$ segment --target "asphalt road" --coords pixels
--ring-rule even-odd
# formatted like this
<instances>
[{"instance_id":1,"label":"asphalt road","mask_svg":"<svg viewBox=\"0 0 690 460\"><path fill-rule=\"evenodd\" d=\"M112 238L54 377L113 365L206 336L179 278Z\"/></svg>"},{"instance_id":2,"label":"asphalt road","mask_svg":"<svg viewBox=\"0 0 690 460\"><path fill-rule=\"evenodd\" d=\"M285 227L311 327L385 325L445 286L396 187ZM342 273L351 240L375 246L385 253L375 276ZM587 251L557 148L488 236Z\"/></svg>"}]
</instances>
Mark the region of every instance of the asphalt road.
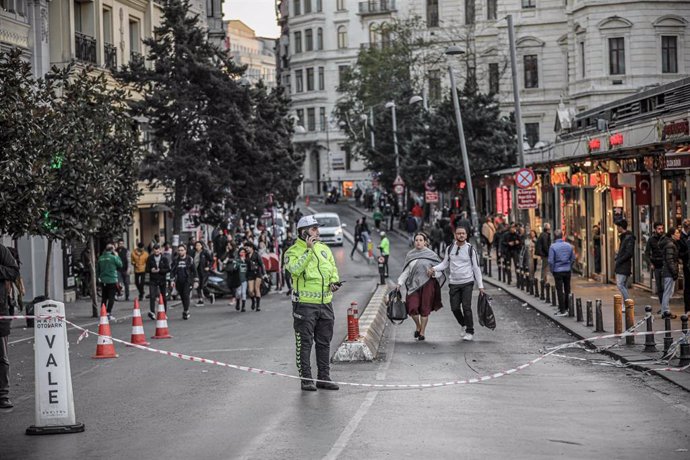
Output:
<instances>
[{"instance_id":1,"label":"asphalt road","mask_svg":"<svg viewBox=\"0 0 690 460\"><path fill-rule=\"evenodd\" d=\"M0 414L0 459L120 459L143 458L196 459L385 458L629 458L688 458L687 418L690 414L689 394L655 377L616 367L605 357L574 350L565 354L585 361L553 357L517 373L484 383L419 390L372 390L347 386L336 392L301 393L297 381L182 361L147 352L117 346L119 359L96 361L90 358L96 348L94 337L75 344L77 333L69 333L77 419L86 425L86 433L46 437L28 437L22 433L33 421L33 356L30 340L12 346L12 375L21 374L20 385L11 386L15 410ZM389 383L433 383L492 374L527 362L538 355L540 349L573 340L569 335L499 291L491 290L499 327L494 331L478 328L475 342L463 343L445 297L444 308L431 316L426 342L415 342L411 320L388 329L379 361L371 363L333 365L332 376L339 381ZM289 298L277 293L267 297L260 312L238 313L223 304L194 309L191 320L182 322L179 308L171 310L170 329L174 337L154 346L233 363L295 374ZM366 264L359 256L351 262L347 245L333 250L346 283L336 299L337 323L336 343L346 334L345 310L352 300L364 303L376 285L375 266ZM392 236L391 275L398 275L407 248L406 241ZM130 322L121 320L113 325L113 336L129 339ZM337 208L351 231L357 214L343 205ZM153 322L145 320L147 336L153 332Z\"/></svg>"}]
</instances>

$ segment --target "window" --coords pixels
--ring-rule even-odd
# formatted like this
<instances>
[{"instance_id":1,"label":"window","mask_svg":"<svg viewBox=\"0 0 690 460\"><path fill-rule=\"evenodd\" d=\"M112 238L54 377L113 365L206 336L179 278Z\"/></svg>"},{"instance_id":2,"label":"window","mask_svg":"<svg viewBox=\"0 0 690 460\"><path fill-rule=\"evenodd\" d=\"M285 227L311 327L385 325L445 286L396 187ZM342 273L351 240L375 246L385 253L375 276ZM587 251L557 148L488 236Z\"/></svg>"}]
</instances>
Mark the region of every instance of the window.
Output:
<instances>
[{"instance_id":1,"label":"window","mask_svg":"<svg viewBox=\"0 0 690 460\"><path fill-rule=\"evenodd\" d=\"M297 16L301 14L301 0L294 0L293 5L293 10L294 16Z\"/></svg>"},{"instance_id":2,"label":"window","mask_svg":"<svg viewBox=\"0 0 690 460\"><path fill-rule=\"evenodd\" d=\"M323 8L322 4L322 0L316 0L316 12L322 12Z\"/></svg>"},{"instance_id":3,"label":"window","mask_svg":"<svg viewBox=\"0 0 690 460\"><path fill-rule=\"evenodd\" d=\"M427 0L427 27L439 27L439 17L438 0Z\"/></svg>"},{"instance_id":4,"label":"window","mask_svg":"<svg viewBox=\"0 0 690 460\"><path fill-rule=\"evenodd\" d=\"M133 53L139 53L141 48L140 49L141 44L140 33L140 25L139 21L134 19L130 18L129 23L130 50Z\"/></svg>"},{"instance_id":5,"label":"window","mask_svg":"<svg viewBox=\"0 0 690 460\"><path fill-rule=\"evenodd\" d=\"M307 130L310 131L315 131L316 129L315 108L308 108L307 111Z\"/></svg>"},{"instance_id":6,"label":"window","mask_svg":"<svg viewBox=\"0 0 690 460\"><path fill-rule=\"evenodd\" d=\"M348 41L347 30L345 26L339 26L337 30L337 38L338 48L340 49L344 49L348 47Z\"/></svg>"},{"instance_id":7,"label":"window","mask_svg":"<svg viewBox=\"0 0 690 460\"><path fill-rule=\"evenodd\" d=\"M525 136L528 143L531 149L539 142L539 123L525 123Z\"/></svg>"},{"instance_id":8,"label":"window","mask_svg":"<svg viewBox=\"0 0 690 460\"><path fill-rule=\"evenodd\" d=\"M318 70L318 89L321 90L325 90L325 71L324 67L319 67Z\"/></svg>"},{"instance_id":9,"label":"window","mask_svg":"<svg viewBox=\"0 0 690 460\"><path fill-rule=\"evenodd\" d=\"M319 110L319 126L321 131L325 131L326 129L326 111L325 107L321 107Z\"/></svg>"},{"instance_id":10,"label":"window","mask_svg":"<svg viewBox=\"0 0 690 460\"><path fill-rule=\"evenodd\" d=\"M586 74L585 52L585 45L584 41L579 43L580 51L581 75L582 78L584 78Z\"/></svg>"},{"instance_id":11,"label":"window","mask_svg":"<svg viewBox=\"0 0 690 460\"><path fill-rule=\"evenodd\" d=\"M381 42L381 46L382 48L386 48L390 47L391 43L391 37L390 28L387 24L383 23L380 30Z\"/></svg>"},{"instance_id":12,"label":"window","mask_svg":"<svg viewBox=\"0 0 690 460\"><path fill-rule=\"evenodd\" d=\"M302 53L302 33L300 32L295 32L294 35L294 53L297 54Z\"/></svg>"},{"instance_id":13,"label":"window","mask_svg":"<svg viewBox=\"0 0 690 460\"><path fill-rule=\"evenodd\" d=\"M83 23L82 19L85 7L82 3L76 2L74 4L74 11L75 31L80 33L84 33L83 27ZM14 0L5 1L10 5L6 8L10 11L14 11Z\"/></svg>"},{"instance_id":14,"label":"window","mask_svg":"<svg viewBox=\"0 0 690 460\"><path fill-rule=\"evenodd\" d=\"M313 33L312 29L307 29L305 32L305 48L306 52L313 51L314 47L313 38Z\"/></svg>"},{"instance_id":15,"label":"window","mask_svg":"<svg viewBox=\"0 0 690 460\"><path fill-rule=\"evenodd\" d=\"M295 73L295 88L297 93L300 93L304 91L303 72L303 70L296 70Z\"/></svg>"},{"instance_id":16,"label":"window","mask_svg":"<svg viewBox=\"0 0 690 460\"><path fill-rule=\"evenodd\" d=\"M499 78L500 80L499 71L499 63L489 63L489 94L499 94Z\"/></svg>"},{"instance_id":17,"label":"window","mask_svg":"<svg viewBox=\"0 0 690 460\"><path fill-rule=\"evenodd\" d=\"M524 67L524 82L525 88L538 88L538 59L537 55L526 55L523 57Z\"/></svg>"},{"instance_id":18,"label":"window","mask_svg":"<svg viewBox=\"0 0 690 460\"><path fill-rule=\"evenodd\" d=\"M370 48L375 48L377 43L377 29L376 31L377 25L372 23L369 27L369 40Z\"/></svg>"},{"instance_id":19,"label":"window","mask_svg":"<svg viewBox=\"0 0 690 460\"><path fill-rule=\"evenodd\" d=\"M536 8L536 0L522 0L522 7L523 9Z\"/></svg>"},{"instance_id":20,"label":"window","mask_svg":"<svg viewBox=\"0 0 690 460\"><path fill-rule=\"evenodd\" d=\"M341 65L338 67L339 79L339 87L342 87L345 81L346 76L349 69L349 65Z\"/></svg>"},{"instance_id":21,"label":"window","mask_svg":"<svg viewBox=\"0 0 690 460\"><path fill-rule=\"evenodd\" d=\"M609 66L611 75L625 75L625 59L624 38L620 37L609 39Z\"/></svg>"},{"instance_id":22,"label":"window","mask_svg":"<svg viewBox=\"0 0 690 460\"><path fill-rule=\"evenodd\" d=\"M465 24L470 25L475 23L475 0L465 0Z\"/></svg>"},{"instance_id":23,"label":"window","mask_svg":"<svg viewBox=\"0 0 690 460\"><path fill-rule=\"evenodd\" d=\"M496 20L497 18L497 0L487 0L487 20Z\"/></svg>"},{"instance_id":24,"label":"window","mask_svg":"<svg viewBox=\"0 0 690 460\"><path fill-rule=\"evenodd\" d=\"M302 109L298 109L296 110L297 116L297 125L300 126L304 127L304 110Z\"/></svg>"},{"instance_id":25,"label":"window","mask_svg":"<svg viewBox=\"0 0 690 460\"><path fill-rule=\"evenodd\" d=\"M436 103L440 102L442 98L441 91L441 75L439 70L433 70L429 72L428 80L429 94L429 98L432 103Z\"/></svg>"},{"instance_id":26,"label":"window","mask_svg":"<svg viewBox=\"0 0 690 460\"><path fill-rule=\"evenodd\" d=\"M103 8L103 38L105 43L109 44L113 44L113 35L112 31L113 27L112 22L112 11L108 8Z\"/></svg>"},{"instance_id":27,"label":"window","mask_svg":"<svg viewBox=\"0 0 690 460\"><path fill-rule=\"evenodd\" d=\"M323 50L324 45L323 40L323 31L322 27L317 29L317 34L316 49L319 50Z\"/></svg>"},{"instance_id":28,"label":"window","mask_svg":"<svg viewBox=\"0 0 690 460\"><path fill-rule=\"evenodd\" d=\"M336 3L336 7L337 11L341 11L345 10L345 0L337 0Z\"/></svg>"},{"instance_id":29,"label":"window","mask_svg":"<svg viewBox=\"0 0 690 460\"><path fill-rule=\"evenodd\" d=\"M662 44L662 73L678 73L677 56L677 36L661 36Z\"/></svg>"},{"instance_id":30,"label":"window","mask_svg":"<svg viewBox=\"0 0 690 460\"><path fill-rule=\"evenodd\" d=\"M307 91L314 91L314 68L307 68L306 73L307 87Z\"/></svg>"},{"instance_id":31,"label":"window","mask_svg":"<svg viewBox=\"0 0 690 460\"><path fill-rule=\"evenodd\" d=\"M312 0L304 0L304 14L308 14L312 12Z\"/></svg>"}]
</instances>

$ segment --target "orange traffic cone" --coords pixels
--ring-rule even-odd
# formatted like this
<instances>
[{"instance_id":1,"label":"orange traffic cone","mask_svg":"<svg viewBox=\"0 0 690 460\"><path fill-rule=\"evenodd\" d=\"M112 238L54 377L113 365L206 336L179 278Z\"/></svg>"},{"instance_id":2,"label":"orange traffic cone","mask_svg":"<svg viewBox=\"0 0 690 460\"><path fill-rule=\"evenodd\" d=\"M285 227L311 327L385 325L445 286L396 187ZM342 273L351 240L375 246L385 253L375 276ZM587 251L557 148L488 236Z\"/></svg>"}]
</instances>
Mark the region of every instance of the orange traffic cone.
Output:
<instances>
[{"instance_id":1,"label":"orange traffic cone","mask_svg":"<svg viewBox=\"0 0 690 460\"><path fill-rule=\"evenodd\" d=\"M164 302L161 294L159 298L159 303L157 309L156 328L155 335L151 337L154 339L168 339L173 337L168 332L167 316L165 311Z\"/></svg>"},{"instance_id":2,"label":"orange traffic cone","mask_svg":"<svg viewBox=\"0 0 690 460\"><path fill-rule=\"evenodd\" d=\"M112 336L105 304L102 304L99 324L97 346L96 354L92 358L96 359L117 358L118 356L115 351L113 342L111 338Z\"/></svg>"},{"instance_id":3,"label":"orange traffic cone","mask_svg":"<svg viewBox=\"0 0 690 460\"><path fill-rule=\"evenodd\" d=\"M134 299L134 304L132 322L132 331L130 343L134 344L141 345L149 345L150 343L146 341L140 309L139 302L137 298Z\"/></svg>"}]
</instances>

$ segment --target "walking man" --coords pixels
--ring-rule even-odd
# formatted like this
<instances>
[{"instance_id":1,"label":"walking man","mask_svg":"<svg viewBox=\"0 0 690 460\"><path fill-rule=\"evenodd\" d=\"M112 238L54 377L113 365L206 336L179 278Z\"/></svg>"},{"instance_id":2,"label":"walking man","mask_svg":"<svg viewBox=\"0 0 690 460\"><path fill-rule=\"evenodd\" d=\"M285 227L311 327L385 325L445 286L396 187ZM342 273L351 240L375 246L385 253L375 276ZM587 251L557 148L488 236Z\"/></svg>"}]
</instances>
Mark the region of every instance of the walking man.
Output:
<instances>
[{"instance_id":1,"label":"walking man","mask_svg":"<svg viewBox=\"0 0 690 460\"><path fill-rule=\"evenodd\" d=\"M473 341L474 331L473 315L471 306L473 289L476 282L479 292L484 294L484 286L477 252L473 246L467 242L467 231L465 227L457 226L454 233L455 239L453 244L446 249L445 256L441 263L428 269L429 276L439 277L439 273L449 269L449 287L451 310L457 321L464 330L463 341Z\"/></svg>"},{"instance_id":2,"label":"walking man","mask_svg":"<svg viewBox=\"0 0 690 460\"><path fill-rule=\"evenodd\" d=\"M355 252L356 252L357 248L358 245L361 238L361 219L357 219L354 229L354 236L353 247L350 256L352 260Z\"/></svg>"},{"instance_id":3,"label":"walking man","mask_svg":"<svg viewBox=\"0 0 690 460\"><path fill-rule=\"evenodd\" d=\"M171 274L172 288L177 290L183 306L183 320L188 320L190 316L189 309L192 289L196 289L199 284L199 279L194 259L187 253L187 249L184 244L180 244L177 249L177 255L173 260L170 272Z\"/></svg>"},{"instance_id":4,"label":"walking man","mask_svg":"<svg viewBox=\"0 0 690 460\"><path fill-rule=\"evenodd\" d=\"M667 232L666 237L663 241L663 259L662 274L664 285L663 295L661 299L661 313L662 317L669 316L673 319L677 319L677 315L671 313L669 307L670 300L674 290L679 273L679 252L677 244L681 237L680 232L677 228L672 228Z\"/></svg>"},{"instance_id":5,"label":"walking man","mask_svg":"<svg viewBox=\"0 0 690 460\"><path fill-rule=\"evenodd\" d=\"M554 243L550 246L548 256L548 263L551 268L552 274L554 278L558 300L559 310L555 316L566 316L568 313L568 303L571 290L571 279L572 265L575 260L575 256L573 248L563 237L562 230L556 229L554 232Z\"/></svg>"},{"instance_id":6,"label":"walking man","mask_svg":"<svg viewBox=\"0 0 690 460\"><path fill-rule=\"evenodd\" d=\"M170 270L170 263L167 258L162 255L162 251L159 244L153 244L153 254L147 259L146 271L149 275L150 312L148 313L149 319L156 320L156 303L162 294L165 309L167 312L166 277Z\"/></svg>"},{"instance_id":7,"label":"walking man","mask_svg":"<svg viewBox=\"0 0 690 460\"><path fill-rule=\"evenodd\" d=\"M507 250L507 266L510 270L512 260L516 275L520 266L519 257L523 244L521 235L518 232L518 225L514 222L510 227L509 233L504 237Z\"/></svg>"},{"instance_id":8,"label":"walking man","mask_svg":"<svg viewBox=\"0 0 690 460\"><path fill-rule=\"evenodd\" d=\"M15 259L10 252L4 245L0 244L0 316L5 316L9 315L9 293L7 288L20 276L19 267ZM10 365L8 351L8 338L10 334L10 328L11 320L0 320L0 409L11 409L13 405L8 396L10 388L9 381L10 372L9 369Z\"/></svg>"},{"instance_id":9,"label":"walking man","mask_svg":"<svg viewBox=\"0 0 690 460\"><path fill-rule=\"evenodd\" d=\"M119 239L118 242L117 254L120 259L122 263L122 267L118 269L118 279L122 286L124 293L125 301L129 301L129 255L123 239Z\"/></svg>"},{"instance_id":10,"label":"walking man","mask_svg":"<svg viewBox=\"0 0 690 460\"><path fill-rule=\"evenodd\" d=\"M113 244L107 244L105 250L99 258L97 264L97 278L102 284L101 304L106 304L108 320L111 320L112 309L114 305L117 288L118 278L118 270L122 268L122 261L116 252Z\"/></svg>"},{"instance_id":11,"label":"walking man","mask_svg":"<svg viewBox=\"0 0 690 460\"><path fill-rule=\"evenodd\" d=\"M339 386L330 380L330 343L332 338L335 317L332 302L333 293L337 291L341 285L337 268L330 248L319 241L319 225L314 215L301 218L297 226L298 239L288 250L285 257L286 267L293 278L293 326L295 331L297 366L301 379L301 390L306 391L316 391L317 389L338 390ZM318 384L313 383L310 363L312 346L315 342Z\"/></svg>"},{"instance_id":12,"label":"walking man","mask_svg":"<svg viewBox=\"0 0 690 460\"><path fill-rule=\"evenodd\" d=\"M366 222L366 216L361 218L361 225L360 236L362 243L362 252L366 254L368 253L368 243L370 239L370 231L367 223Z\"/></svg>"},{"instance_id":13,"label":"walking man","mask_svg":"<svg viewBox=\"0 0 690 460\"><path fill-rule=\"evenodd\" d=\"M206 285L211 268L213 264L213 257L210 251L206 249L201 241L196 241L194 245L195 250L193 256L194 268L199 280L197 289L196 287L198 297L196 305L198 307L204 305L204 297L209 297L212 305L215 301L215 296L207 291Z\"/></svg>"},{"instance_id":14,"label":"walking man","mask_svg":"<svg viewBox=\"0 0 690 460\"><path fill-rule=\"evenodd\" d=\"M549 252L551 244L551 227L549 223L545 223L543 226L543 230L537 241L535 249L535 254L541 258L541 281L546 283L547 279L547 275L549 270L548 259Z\"/></svg>"},{"instance_id":15,"label":"walking man","mask_svg":"<svg viewBox=\"0 0 690 460\"><path fill-rule=\"evenodd\" d=\"M656 295L661 303L664 288L663 287L663 277L662 273L664 258L664 249L666 236L663 223L657 221L654 225L654 233L648 240L645 249L645 255L651 263L652 273L655 281Z\"/></svg>"},{"instance_id":16,"label":"walking man","mask_svg":"<svg viewBox=\"0 0 690 460\"><path fill-rule=\"evenodd\" d=\"M683 264L683 275L684 280L683 284L684 310L686 314L690 311L690 240L690 219L684 219L682 225L680 239L678 243L680 257Z\"/></svg>"},{"instance_id":17,"label":"walking man","mask_svg":"<svg viewBox=\"0 0 690 460\"><path fill-rule=\"evenodd\" d=\"M137 248L131 253L131 262L134 269L135 279L135 284L137 288L139 301L142 301L144 297L144 286L145 282L146 266L149 255L144 249L144 245L141 241L137 244Z\"/></svg>"},{"instance_id":18,"label":"walking man","mask_svg":"<svg viewBox=\"0 0 690 460\"><path fill-rule=\"evenodd\" d=\"M388 263L390 252L390 242L385 232L381 231L380 233L381 239L379 247L381 254L384 258L384 269L385 277L389 277L388 268Z\"/></svg>"},{"instance_id":19,"label":"walking man","mask_svg":"<svg viewBox=\"0 0 690 460\"><path fill-rule=\"evenodd\" d=\"M624 301L631 298L627 289L627 281L632 272L632 261L634 254L634 246L635 238L631 231L628 230L628 224L626 219L621 219L616 225L619 236L619 250L615 258L615 265L616 283ZM623 309L625 304L623 302Z\"/></svg>"}]
</instances>

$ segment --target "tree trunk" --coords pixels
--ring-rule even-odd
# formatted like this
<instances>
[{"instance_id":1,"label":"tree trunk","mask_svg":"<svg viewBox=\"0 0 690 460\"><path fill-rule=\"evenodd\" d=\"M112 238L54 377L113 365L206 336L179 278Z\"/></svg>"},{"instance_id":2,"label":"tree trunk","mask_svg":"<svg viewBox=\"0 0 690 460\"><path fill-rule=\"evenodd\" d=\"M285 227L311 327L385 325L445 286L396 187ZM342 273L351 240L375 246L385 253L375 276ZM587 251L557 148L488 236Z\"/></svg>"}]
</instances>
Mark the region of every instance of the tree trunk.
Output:
<instances>
[{"instance_id":1,"label":"tree trunk","mask_svg":"<svg viewBox=\"0 0 690 460\"><path fill-rule=\"evenodd\" d=\"M92 317L98 317L99 315L98 303L97 294L97 280L96 276L95 255L95 248L94 239L93 235L89 235L89 242L88 240L89 248L89 269L91 273L91 284L90 289L92 305Z\"/></svg>"},{"instance_id":2,"label":"tree trunk","mask_svg":"<svg viewBox=\"0 0 690 460\"><path fill-rule=\"evenodd\" d=\"M48 238L47 241L48 242L46 260L45 270L44 295L46 298L50 298L50 273L52 257L53 241L52 239Z\"/></svg>"}]
</instances>

